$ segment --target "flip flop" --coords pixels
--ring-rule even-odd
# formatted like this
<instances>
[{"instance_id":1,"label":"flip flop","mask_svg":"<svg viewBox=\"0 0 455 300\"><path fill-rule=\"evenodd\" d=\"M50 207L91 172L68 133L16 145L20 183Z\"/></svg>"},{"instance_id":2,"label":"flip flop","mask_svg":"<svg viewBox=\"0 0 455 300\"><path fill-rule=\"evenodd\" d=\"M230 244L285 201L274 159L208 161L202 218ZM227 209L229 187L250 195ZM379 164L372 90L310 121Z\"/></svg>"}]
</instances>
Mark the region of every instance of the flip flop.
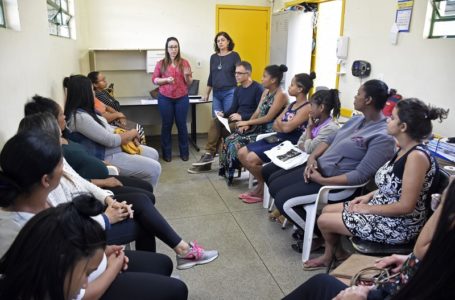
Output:
<instances>
[{"instance_id":1,"label":"flip flop","mask_svg":"<svg viewBox=\"0 0 455 300\"><path fill-rule=\"evenodd\" d=\"M242 198L242 200L244 203L251 204L262 202L263 202L263 197L250 196L248 197Z\"/></svg>"},{"instance_id":2,"label":"flip flop","mask_svg":"<svg viewBox=\"0 0 455 300\"><path fill-rule=\"evenodd\" d=\"M303 264L303 269L306 271L313 271L317 270L326 269L328 268L328 265L321 264L317 265L310 266L306 264L312 260L309 260L307 261Z\"/></svg>"},{"instance_id":3,"label":"flip flop","mask_svg":"<svg viewBox=\"0 0 455 300\"><path fill-rule=\"evenodd\" d=\"M256 196L255 196L251 193L253 192L245 192L247 193L243 193L238 196L239 199L244 199L252 197L258 197Z\"/></svg>"}]
</instances>

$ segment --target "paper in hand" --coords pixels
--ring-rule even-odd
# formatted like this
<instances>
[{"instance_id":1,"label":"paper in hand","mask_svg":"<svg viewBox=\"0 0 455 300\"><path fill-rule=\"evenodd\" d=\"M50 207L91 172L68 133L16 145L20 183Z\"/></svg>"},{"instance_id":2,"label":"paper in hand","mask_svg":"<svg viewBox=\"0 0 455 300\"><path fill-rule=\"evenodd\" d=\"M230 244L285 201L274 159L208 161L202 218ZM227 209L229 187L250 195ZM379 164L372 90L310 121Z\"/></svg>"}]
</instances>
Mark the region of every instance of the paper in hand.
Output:
<instances>
[{"instance_id":1,"label":"paper in hand","mask_svg":"<svg viewBox=\"0 0 455 300\"><path fill-rule=\"evenodd\" d=\"M215 115L216 115L218 120L219 120L221 124L223 124L225 128L226 128L229 133L231 133L231 130L229 126L229 122L228 118L226 118L222 117L217 114L217 111L215 111Z\"/></svg>"}]
</instances>

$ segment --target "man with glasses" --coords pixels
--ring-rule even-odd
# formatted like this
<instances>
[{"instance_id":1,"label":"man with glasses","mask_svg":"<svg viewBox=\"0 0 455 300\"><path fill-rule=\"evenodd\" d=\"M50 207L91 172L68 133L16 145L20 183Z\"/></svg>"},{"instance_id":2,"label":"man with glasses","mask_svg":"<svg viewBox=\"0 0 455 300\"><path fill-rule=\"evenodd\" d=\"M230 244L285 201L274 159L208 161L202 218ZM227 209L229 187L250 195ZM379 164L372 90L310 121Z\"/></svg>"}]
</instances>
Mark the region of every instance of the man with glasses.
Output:
<instances>
[{"instance_id":1,"label":"man with glasses","mask_svg":"<svg viewBox=\"0 0 455 300\"><path fill-rule=\"evenodd\" d=\"M236 64L235 77L238 85L235 90L233 102L231 107L227 112L218 111L214 112L218 115L229 119L229 126L232 132L234 131L236 122L249 119L256 109L260 101L263 90L262 86L251 78L252 68L250 62L242 61ZM229 132L217 118L213 118L211 121L208 133L208 140L205 148L205 152L198 161L192 164L192 168L188 169L189 173L195 174L212 170L211 166L218 147L221 142L221 138L228 136Z\"/></svg>"}]
</instances>

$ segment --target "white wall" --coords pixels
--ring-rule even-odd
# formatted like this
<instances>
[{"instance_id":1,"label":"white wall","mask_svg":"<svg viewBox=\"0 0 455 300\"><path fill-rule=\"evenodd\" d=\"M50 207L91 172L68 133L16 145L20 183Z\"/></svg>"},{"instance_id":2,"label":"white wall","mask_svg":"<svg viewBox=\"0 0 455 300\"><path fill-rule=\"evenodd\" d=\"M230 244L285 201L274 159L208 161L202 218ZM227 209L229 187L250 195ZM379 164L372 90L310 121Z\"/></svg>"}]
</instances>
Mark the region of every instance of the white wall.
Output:
<instances>
[{"instance_id":1,"label":"white wall","mask_svg":"<svg viewBox=\"0 0 455 300\"><path fill-rule=\"evenodd\" d=\"M52 98L62 103L63 99L62 82L63 78L72 73L78 73L80 69L79 62L80 54L79 50L83 44L83 39L73 40L48 35L47 7L46 1L18 0L21 31L15 31L8 29L0 28L0 105L1 109L0 146L16 132L18 124L23 115L23 106L32 95L38 94ZM83 1L76 1L75 14L78 19L83 11L82 7ZM78 26L78 35L84 31L83 26Z\"/></svg>"},{"instance_id":2,"label":"white wall","mask_svg":"<svg viewBox=\"0 0 455 300\"><path fill-rule=\"evenodd\" d=\"M90 25L88 47L93 48L164 48L166 37L173 36L178 38L180 42L183 56L190 61L193 71L193 78L201 80L200 87L200 92L204 92L208 75L209 61L210 56L213 52L213 40L215 33L216 4L259 6L270 6L270 2L266 0L193 0L189 1L183 0L154 1L146 0L99 0L95 1L87 1L88 9L88 17L85 21ZM198 105L198 117L197 132L207 132L209 124L210 105ZM245 25L247 31L248 20L241 20ZM196 62L201 62L201 68L196 67Z\"/></svg>"},{"instance_id":3,"label":"white wall","mask_svg":"<svg viewBox=\"0 0 455 300\"><path fill-rule=\"evenodd\" d=\"M441 124L435 122L435 132L444 135L453 136L455 125L455 105L453 87L455 71L455 39L423 39L423 31L427 5L425 0L414 1L414 9L409 33L399 33L398 45L391 45L389 41L389 32L395 17L396 0L381 1L373 0L346 0L346 8L344 34L350 37L350 42L347 63L350 69L353 60L360 59L369 61L372 65L372 75L365 80L374 78L383 79L389 86L395 88L406 97L417 97L425 101L451 110L450 117ZM352 76L349 71L347 75L341 77L339 87L341 92L342 106L353 108L353 98L360 84L358 78Z\"/></svg>"}]
</instances>

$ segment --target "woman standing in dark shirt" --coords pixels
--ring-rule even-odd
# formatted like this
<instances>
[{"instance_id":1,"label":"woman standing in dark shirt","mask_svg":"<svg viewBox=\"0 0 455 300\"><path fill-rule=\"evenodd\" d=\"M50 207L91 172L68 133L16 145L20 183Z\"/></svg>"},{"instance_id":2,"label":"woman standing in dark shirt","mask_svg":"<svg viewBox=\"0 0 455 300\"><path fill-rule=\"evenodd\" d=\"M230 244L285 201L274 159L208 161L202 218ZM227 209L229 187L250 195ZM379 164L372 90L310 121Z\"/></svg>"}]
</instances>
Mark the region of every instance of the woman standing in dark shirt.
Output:
<instances>
[{"instance_id":1,"label":"woman standing in dark shirt","mask_svg":"<svg viewBox=\"0 0 455 300\"><path fill-rule=\"evenodd\" d=\"M228 111L232 105L234 90L237 85L235 77L235 72L236 64L241 61L239 54L233 50L235 45L231 37L225 32L220 32L215 36L214 43L215 52L210 59L210 71L208 80L206 93L203 100L208 100L210 93L213 89L212 117L215 117L215 111L224 112Z\"/></svg>"}]
</instances>

